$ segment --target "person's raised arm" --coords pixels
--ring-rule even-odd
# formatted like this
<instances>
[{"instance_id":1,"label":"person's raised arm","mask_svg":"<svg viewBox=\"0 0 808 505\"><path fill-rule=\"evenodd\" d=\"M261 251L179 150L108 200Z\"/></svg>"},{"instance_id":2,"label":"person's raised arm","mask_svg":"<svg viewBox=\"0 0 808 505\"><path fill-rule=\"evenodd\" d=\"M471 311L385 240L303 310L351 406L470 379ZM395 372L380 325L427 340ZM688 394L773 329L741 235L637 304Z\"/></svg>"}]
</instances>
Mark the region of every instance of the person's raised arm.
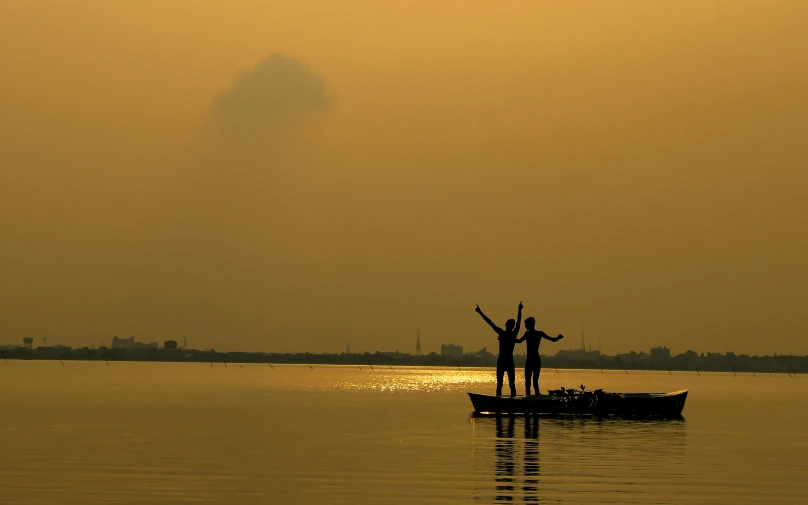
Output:
<instances>
[{"instance_id":1,"label":"person's raised arm","mask_svg":"<svg viewBox=\"0 0 808 505\"><path fill-rule=\"evenodd\" d=\"M482 311L479 306L480 305L477 305L475 311L476 312L485 320L485 322L489 324L493 330L499 334L503 331L491 321Z\"/></svg>"},{"instance_id":2,"label":"person's raised arm","mask_svg":"<svg viewBox=\"0 0 808 505\"><path fill-rule=\"evenodd\" d=\"M527 332L521 337L516 339L516 343L520 343L525 341L527 337Z\"/></svg>"},{"instance_id":3,"label":"person's raised arm","mask_svg":"<svg viewBox=\"0 0 808 505\"><path fill-rule=\"evenodd\" d=\"M520 302L518 308L518 313L516 322L514 330L514 335L518 335L520 328L521 320L523 305L521 301Z\"/></svg>"}]
</instances>

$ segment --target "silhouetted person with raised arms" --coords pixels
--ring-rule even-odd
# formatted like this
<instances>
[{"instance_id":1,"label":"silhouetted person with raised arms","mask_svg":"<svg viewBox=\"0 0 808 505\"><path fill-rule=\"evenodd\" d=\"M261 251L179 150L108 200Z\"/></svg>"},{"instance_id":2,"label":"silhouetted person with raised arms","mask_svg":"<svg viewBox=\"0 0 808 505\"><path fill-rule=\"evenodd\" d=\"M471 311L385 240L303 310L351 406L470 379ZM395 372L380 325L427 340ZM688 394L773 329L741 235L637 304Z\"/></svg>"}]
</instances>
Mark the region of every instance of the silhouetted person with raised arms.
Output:
<instances>
[{"instance_id":1,"label":"silhouetted person with raised arms","mask_svg":"<svg viewBox=\"0 0 808 505\"><path fill-rule=\"evenodd\" d=\"M482 311L478 304L475 310L491 327L498 334L499 346L499 356L497 362L497 386L496 395L501 396L503 384L503 376L507 371L511 392L511 396L516 396L515 377L515 370L513 356L514 348L516 344L521 322L521 315L523 307L521 301L518 307L518 314L516 322L512 319L507 320L504 330L495 325Z\"/></svg>"},{"instance_id":2,"label":"silhouetted person with raised arms","mask_svg":"<svg viewBox=\"0 0 808 505\"><path fill-rule=\"evenodd\" d=\"M539 389L539 382L541 367L541 361L539 351L542 338L555 342L563 338L562 333L555 337L551 337L542 331L535 329L535 320L532 316L525 319L526 332L522 337L516 340L517 344L527 340L527 351L525 367L526 395L530 395L531 387L531 375L536 396L540 394Z\"/></svg>"}]
</instances>

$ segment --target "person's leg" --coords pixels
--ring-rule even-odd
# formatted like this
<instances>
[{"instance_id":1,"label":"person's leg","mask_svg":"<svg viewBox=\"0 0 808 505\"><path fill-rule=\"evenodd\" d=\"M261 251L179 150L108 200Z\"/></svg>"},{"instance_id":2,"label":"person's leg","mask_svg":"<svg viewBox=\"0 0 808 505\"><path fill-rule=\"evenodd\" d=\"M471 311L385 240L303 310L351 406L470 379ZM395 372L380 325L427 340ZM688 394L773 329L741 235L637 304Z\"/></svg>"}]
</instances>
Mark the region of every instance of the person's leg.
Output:
<instances>
[{"instance_id":1,"label":"person's leg","mask_svg":"<svg viewBox=\"0 0 808 505\"><path fill-rule=\"evenodd\" d=\"M539 363L540 364L536 365L533 371L533 385L535 392L536 395L540 395L539 382L541 370L541 364Z\"/></svg>"},{"instance_id":2,"label":"person's leg","mask_svg":"<svg viewBox=\"0 0 808 505\"><path fill-rule=\"evenodd\" d=\"M513 362L510 362L508 369L508 376L511 393L511 396L516 396L517 394L515 383L515 368Z\"/></svg>"},{"instance_id":3,"label":"person's leg","mask_svg":"<svg viewBox=\"0 0 808 505\"><path fill-rule=\"evenodd\" d=\"M505 371L501 363L498 362L496 371L497 379L496 396L501 396L503 384L503 376Z\"/></svg>"},{"instance_id":4,"label":"person's leg","mask_svg":"<svg viewBox=\"0 0 808 505\"><path fill-rule=\"evenodd\" d=\"M530 395L531 380L531 376L532 372L530 364L528 363L525 368L525 377L526 395Z\"/></svg>"}]
</instances>

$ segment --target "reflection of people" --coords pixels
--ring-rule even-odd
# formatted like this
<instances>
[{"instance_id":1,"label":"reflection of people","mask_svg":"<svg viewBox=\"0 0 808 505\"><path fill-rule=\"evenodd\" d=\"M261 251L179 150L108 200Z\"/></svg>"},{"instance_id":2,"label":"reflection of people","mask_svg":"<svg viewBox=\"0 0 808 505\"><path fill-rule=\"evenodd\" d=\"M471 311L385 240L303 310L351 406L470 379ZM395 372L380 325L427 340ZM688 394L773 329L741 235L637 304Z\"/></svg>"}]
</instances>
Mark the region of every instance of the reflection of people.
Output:
<instances>
[{"instance_id":1,"label":"reflection of people","mask_svg":"<svg viewBox=\"0 0 808 505\"><path fill-rule=\"evenodd\" d=\"M523 501L538 502L538 485L540 472L539 453L539 416L535 414L526 414L525 419L524 465L523 466L524 475L523 488Z\"/></svg>"},{"instance_id":2,"label":"reflection of people","mask_svg":"<svg viewBox=\"0 0 808 505\"><path fill-rule=\"evenodd\" d=\"M561 334L554 338L539 330L535 330L535 320L532 316L525 320L526 333L515 342L519 343L526 340L527 352L525 367L526 395L531 395L531 375L533 382L533 387L536 395L540 394L539 387L539 382L541 367L541 361L539 351L540 344L542 339L546 339L555 342L563 338Z\"/></svg>"},{"instance_id":3,"label":"reflection of people","mask_svg":"<svg viewBox=\"0 0 808 505\"><path fill-rule=\"evenodd\" d=\"M495 445L496 461L495 465L496 501L512 501L515 488L515 472L514 449L515 449L514 432L515 417L509 414L507 427L503 427L502 417L498 415L496 421L496 440Z\"/></svg>"},{"instance_id":4,"label":"reflection of people","mask_svg":"<svg viewBox=\"0 0 808 505\"><path fill-rule=\"evenodd\" d=\"M505 330L498 327L484 314L478 304L475 310L492 328L498 334L499 346L499 356L497 362L497 386L496 395L501 397L503 382L503 376L507 371L511 393L511 396L516 396L515 377L515 371L513 357L513 353L520 327L521 317L523 306L521 301L518 307L518 313L517 320L510 319L506 321Z\"/></svg>"}]
</instances>

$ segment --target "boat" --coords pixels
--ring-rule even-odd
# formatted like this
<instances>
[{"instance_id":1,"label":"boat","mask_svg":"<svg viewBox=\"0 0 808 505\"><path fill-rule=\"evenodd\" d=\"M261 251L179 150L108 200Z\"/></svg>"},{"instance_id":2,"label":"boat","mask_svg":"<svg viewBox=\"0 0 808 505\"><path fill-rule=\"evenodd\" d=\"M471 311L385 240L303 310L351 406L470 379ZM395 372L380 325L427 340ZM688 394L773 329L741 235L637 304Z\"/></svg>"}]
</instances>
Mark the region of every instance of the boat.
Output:
<instances>
[{"instance_id":1,"label":"boat","mask_svg":"<svg viewBox=\"0 0 808 505\"><path fill-rule=\"evenodd\" d=\"M689 389L667 393L614 393L606 392L601 389L587 392L582 385L581 389L569 389L551 390L548 395L512 396L495 396L468 392L475 414L524 414L591 415L607 417L674 418L681 417Z\"/></svg>"}]
</instances>

